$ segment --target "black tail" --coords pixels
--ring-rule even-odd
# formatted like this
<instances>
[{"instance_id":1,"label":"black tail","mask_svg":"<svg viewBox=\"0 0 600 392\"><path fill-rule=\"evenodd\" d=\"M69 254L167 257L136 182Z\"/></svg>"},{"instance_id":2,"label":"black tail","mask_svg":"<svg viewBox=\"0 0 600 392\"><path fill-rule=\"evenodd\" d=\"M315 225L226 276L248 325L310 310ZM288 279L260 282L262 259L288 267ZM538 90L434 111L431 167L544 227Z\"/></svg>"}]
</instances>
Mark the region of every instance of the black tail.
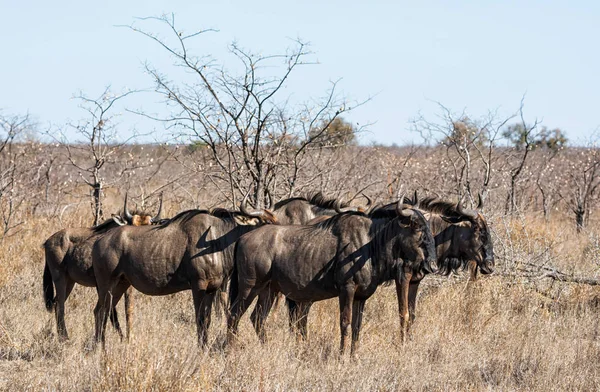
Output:
<instances>
[{"instance_id":1,"label":"black tail","mask_svg":"<svg viewBox=\"0 0 600 392\"><path fill-rule=\"evenodd\" d=\"M55 301L54 291L54 287L52 278L48 264L46 261L43 276L43 287L45 304L47 311L52 311Z\"/></svg>"}]
</instances>

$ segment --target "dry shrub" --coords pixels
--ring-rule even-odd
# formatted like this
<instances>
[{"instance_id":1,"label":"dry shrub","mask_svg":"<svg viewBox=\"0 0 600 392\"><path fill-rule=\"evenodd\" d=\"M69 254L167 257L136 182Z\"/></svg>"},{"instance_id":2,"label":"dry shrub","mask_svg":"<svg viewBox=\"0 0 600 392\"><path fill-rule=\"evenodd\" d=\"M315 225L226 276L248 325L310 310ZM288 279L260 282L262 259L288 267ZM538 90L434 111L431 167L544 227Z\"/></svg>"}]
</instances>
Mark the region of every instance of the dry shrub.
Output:
<instances>
[{"instance_id":1,"label":"dry shrub","mask_svg":"<svg viewBox=\"0 0 600 392\"><path fill-rule=\"evenodd\" d=\"M71 339L63 344L57 340L54 316L46 311L42 300L43 241L60 227L89 225L89 204L81 203L68 208L62 219L34 216L27 220L18 235L5 238L0 244L0 390L123 390L130 391L163 390L372 390L391 391L414 390L597 390L600 386L597 361L600 355L598 311L600 307L600 294L597 288L524 277L518 269L530 263L544 265L548 263L578 274L598 274L597 222L592 221L588 232L577 236L568 217L556 213L548 221L532 213L506 218L490 207L488 217L494 232L498 272L469 286L464 277L427 277L421 285L416 319L408 343L401 344L394 286L381 287L366 305L358 359L338 357L339 332L337 299L314 304L309 317L309 340L301 343L288 331L286 310L282 306L273 312L267 322L268 344L260 345L246 314L242 320L238 342L233 347L224 347L225 323L223 318L214 317L210 332L210 350L198 349L190 292L184 292L164 297L149 297L135 292L134 329L130 343L121 342L109 325L107 332L107 350L90 351L93 328L93 309L96 299L95 290L76 286L66 304L66 320ZM165 217L190 206L169 201ZM119 211L121 200L115 196L106 207L107 212Z\"/></svg>"}]
</instances>

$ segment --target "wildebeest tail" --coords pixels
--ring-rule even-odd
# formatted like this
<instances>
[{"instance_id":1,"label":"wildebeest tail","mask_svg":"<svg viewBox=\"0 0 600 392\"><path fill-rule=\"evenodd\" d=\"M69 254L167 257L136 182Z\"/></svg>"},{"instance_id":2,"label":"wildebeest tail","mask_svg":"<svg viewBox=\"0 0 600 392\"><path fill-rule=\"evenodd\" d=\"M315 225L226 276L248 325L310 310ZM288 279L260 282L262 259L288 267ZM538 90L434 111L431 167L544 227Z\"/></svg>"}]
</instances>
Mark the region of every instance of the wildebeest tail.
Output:
<instances>
[{"instance_id":1,"label":"wildebeest tail","mask_svg":"<svg viewBox=\"0 0 600 392\"><path fill-rule=\"evenodd\" d=\"M43 287L45 304L47 311L52 311L54 304L55 300L54 291L54 287L52 278L49 267L46 261L43 276Z\"/></svg>"}]
</instances>

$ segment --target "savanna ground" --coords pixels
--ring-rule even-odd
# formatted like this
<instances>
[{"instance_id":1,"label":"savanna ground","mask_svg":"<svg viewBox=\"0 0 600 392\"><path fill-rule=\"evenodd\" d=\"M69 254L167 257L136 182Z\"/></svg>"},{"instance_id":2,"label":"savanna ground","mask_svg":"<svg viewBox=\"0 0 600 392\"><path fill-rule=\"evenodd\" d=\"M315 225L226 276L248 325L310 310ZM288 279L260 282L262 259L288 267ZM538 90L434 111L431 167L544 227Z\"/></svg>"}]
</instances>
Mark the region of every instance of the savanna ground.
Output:
<instances>
[{"instance_id":1,"label":"savanna ground","mask_svg":"<svg viewBox=\"0 0 600 392\"><path fill-rule=\"evenodd\" d=\"M584 232L577 234L566 196L549 202L550 213L544 218L535 195L536 163L542 160L535 157L517 190L521 200L518 211L505 212L506 178L499 163L495 187L484 210L492 228L496 255L496 273L467 286L466 275L425 278L419 294L417 316L407 343L400 343L396 295L394 285L381 287L366 305L358 358L338 357L339 332L337 299L315 304L309 319L309 341L299 342L288 331L285 309L281 305L267 321L268 344L260 345L246 314L241 322L239 343L223 351L225 319L214 317L210 332L211 349L198 349L191 296L188 291L165 297L149 297L135 292L133 336L129 343L121 342L111 326L107 327L107 350L89 351L93 330L93 308L97 297L94 289L76 286L66 304L66 320L71 340L63 344L57 340L54 316L45 310L42 295L43 252L41 245L49 235L66 226L90 226L89 198L79 198L89 191L64 177L77 178L71 174L52 174L49 191L41 185L22 202L22 213L14 218L21 223L0 242L0 390L440 390L600 390L600 352L599 327L600 291L592 285L560 282L543 276L554 268L574 276L597 277L600 264L600 227L592 213ZM347 171L319 185L332 195L351 194L372 182L366 192L381 199L396 193L395 184L404 183L406 189L420 188L424 194L451 195L441 191L452 178L443 174L442 155L427 151L415 154L406 165L406 151L379 151L375 148L359 148L359 153L348 152ZM191 207L211 206L223 203L214 189L182 177L174 182L172 172L164 169L151 177L151 182L165 187L166 217ZM119 181L107 190L106 214L120 210L124 191L143 192L138 178ZM404 174L388 170L387 167L405 168ZM438 175L433 181L424 179L427 173ZM124 325L124 311L119 304L121 320Z\"/></svg>"}]
</instances>

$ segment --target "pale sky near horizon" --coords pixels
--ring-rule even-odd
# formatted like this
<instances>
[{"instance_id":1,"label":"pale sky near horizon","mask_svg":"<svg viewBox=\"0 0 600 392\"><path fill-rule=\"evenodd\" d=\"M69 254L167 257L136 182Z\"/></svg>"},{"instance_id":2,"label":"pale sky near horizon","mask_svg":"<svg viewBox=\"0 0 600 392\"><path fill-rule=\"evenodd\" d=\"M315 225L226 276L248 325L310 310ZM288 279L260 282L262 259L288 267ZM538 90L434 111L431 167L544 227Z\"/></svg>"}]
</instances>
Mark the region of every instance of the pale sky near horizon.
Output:
<instances>
[{"instance_id":1,"label":"pale sky near horizon","mask_svg":"<svg viewBox=\"0 0 600 392\"><path fill-rule=\"evenodd\" d=\"M475 118L497 108L501 116L514 112L525 93L525 115L529 122L540 118L543 125L564 130L572 141L583 140L600 127L600 117L596 112L600 97L600 52L597 47L600 36L600 3L591 1L469 1L451 2L441 1L301 1L286 2L266 0L246 1L108 1L99 2L69 1L0 1L2 58L0 62L0 108L5 115L30 113L43 129L86 117L71 97L81 91L92 97L98 97L108 84L116 92L124 88L151 89L154 81L144 72L142 64L146 59L160 69L169 67L171 63L166 52L146 38L118 25L129 25L138 17L175 13L178 26L187 31L214 27L220 31L198 42L198 46L218 59L227 57L227 44L235 40L243 47L265 54L283 52L296 37L309 41L319 64L299 70L289 82L294 95L303 99L320 96L327 90L329 81L341 78L339 87L349 97L359 100L374 96L370 102L343 117L356 124L373 123L361 137L362 142L396 143L421 142L420 136L409 131L410 121L420 113L434 120L437 100L458 113L464 109ZM123 108L142 109L156 108L159 97L153 93L145 93L126 99ZM141 133L156 127L156 138L161 139L162 125L127 116L120 124L125 131L135 125ZM142 26L151 32L157 24L149 23Z\"/></svg>"}]
</instances>

